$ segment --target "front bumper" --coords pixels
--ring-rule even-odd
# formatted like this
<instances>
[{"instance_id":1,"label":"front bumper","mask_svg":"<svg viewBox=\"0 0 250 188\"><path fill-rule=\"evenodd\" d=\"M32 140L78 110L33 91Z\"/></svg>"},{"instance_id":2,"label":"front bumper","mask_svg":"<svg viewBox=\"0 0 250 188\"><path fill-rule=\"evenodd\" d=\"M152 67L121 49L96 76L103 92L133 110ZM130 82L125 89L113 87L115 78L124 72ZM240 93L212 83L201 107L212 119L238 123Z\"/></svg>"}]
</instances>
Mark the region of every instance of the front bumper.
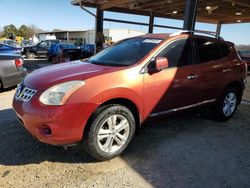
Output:
<instances>
[{"instance_id":1,"label":"front bumper","mask_svg":"<svg viewBox=\"0 0 250 188\"><path fill-rule=\"evenodd\" d=\"M13 107L18 117L22 123L25 128L35 137L40 141L46 143L53 145L64 145L76 143L81 141L83 136L83 132L86 124L88 120L91 115L95 110L98 106L95 104L85 103L73 104L69 104L61 106L46 106L41 104L38 99L39 91L31 100L26 102L20 101L14 98L13 101Z\"/></svg>"}]
</instances>

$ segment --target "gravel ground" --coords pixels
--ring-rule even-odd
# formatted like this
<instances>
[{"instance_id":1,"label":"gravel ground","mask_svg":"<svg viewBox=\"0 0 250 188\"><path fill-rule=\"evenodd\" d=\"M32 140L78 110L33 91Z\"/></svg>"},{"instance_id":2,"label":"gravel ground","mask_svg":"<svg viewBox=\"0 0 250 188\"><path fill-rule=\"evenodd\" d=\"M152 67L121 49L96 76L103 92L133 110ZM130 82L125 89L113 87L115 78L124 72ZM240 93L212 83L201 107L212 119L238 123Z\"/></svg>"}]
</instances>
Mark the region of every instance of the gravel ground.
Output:
<instances>
[{"instance_id":1,"label":"gravel ground","mask_svg":"<svg viewBox=\"0 0 250 188\"><path fill-rule=\"evenodd\" d=\"M189 112L184 114L146 123L143 127L139 135L136 135L132 142L122 156L106 162L96 162L82 150L80 146L70 148L66 151L60 147L56 147L40 143L36 140L19 124L14 112L11 108L11 101L14 94L14 88L0 92L0 187L118 187L207 187L250 187L250 106L246 104L240 105L238 111L233 119L227 122L221 123L212 121L207 114L197 112ZM248 100L248 93L243 97Z\"/></svg>"}]
</instances>

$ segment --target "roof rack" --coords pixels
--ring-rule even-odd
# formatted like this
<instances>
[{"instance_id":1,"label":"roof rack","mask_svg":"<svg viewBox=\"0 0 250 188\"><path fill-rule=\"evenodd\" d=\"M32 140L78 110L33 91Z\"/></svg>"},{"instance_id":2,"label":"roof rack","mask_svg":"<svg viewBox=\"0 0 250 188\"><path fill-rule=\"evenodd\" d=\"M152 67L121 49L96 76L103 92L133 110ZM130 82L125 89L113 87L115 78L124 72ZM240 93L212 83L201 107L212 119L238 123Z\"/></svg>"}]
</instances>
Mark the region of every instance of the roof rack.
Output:
<instances>
[{"instance_id":1,"label":"roof rack","mask_svg":"<svg viewBox=\"0 0 250 188\"><path fill-rule=\"evenodd\" d=\"M182 31L178 31L171 34L170 37L177 36L181 34L192 34L196 33L205 35L212 36L218 39L225 40L220 36L216 35L215 33L206 31L192 30L180 30Z\"/></svg>"}]
</instances>

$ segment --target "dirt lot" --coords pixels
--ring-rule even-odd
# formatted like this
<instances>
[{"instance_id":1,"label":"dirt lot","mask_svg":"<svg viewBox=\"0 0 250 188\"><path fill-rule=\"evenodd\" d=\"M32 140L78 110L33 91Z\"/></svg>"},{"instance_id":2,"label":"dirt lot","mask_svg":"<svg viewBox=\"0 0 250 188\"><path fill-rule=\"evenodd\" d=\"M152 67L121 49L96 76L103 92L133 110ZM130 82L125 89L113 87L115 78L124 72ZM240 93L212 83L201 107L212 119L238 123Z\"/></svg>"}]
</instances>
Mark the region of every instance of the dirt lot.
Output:
<instances>
[{"instance_id":1,"label":"dirt lot","mask_svg":"<svg viewBox=\"0 0 250 188\"><path fill-rule=\"evenodd\" d=\"M250 187L250 106L246 103L239 105L239 110L231 121L223 123L214 122L208 117L197 112L188 113L174 117L167 118L160 121L147 123L142 129L139 135L137 135L122 156L107 162L96 162L82 150L80 146L74 147L66 151L60 147L55 147L40 143L27 133L25 129L18 123L14 112L11 108L11 101L14 94L14 89L0 93L0 187L118 187L231 187ZM245 101L249 100L249 86L248 92L244 97ZM28 68L37 68L41 65L37 67L27 63Z\"/></svg>"}]
</instances>

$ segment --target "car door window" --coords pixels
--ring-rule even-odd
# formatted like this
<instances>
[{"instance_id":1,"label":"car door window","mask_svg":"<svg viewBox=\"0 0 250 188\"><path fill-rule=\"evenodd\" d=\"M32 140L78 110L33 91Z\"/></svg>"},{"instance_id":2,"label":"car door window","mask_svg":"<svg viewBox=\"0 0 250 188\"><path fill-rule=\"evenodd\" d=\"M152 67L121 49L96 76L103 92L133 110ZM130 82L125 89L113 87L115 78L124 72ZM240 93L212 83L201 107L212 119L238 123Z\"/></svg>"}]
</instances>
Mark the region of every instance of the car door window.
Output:
<instances>
[{"instance_id":1,"label":"car door window","mask_svg":"<svg viewBox=\"0 0 250 188\"><path fill-rule=\"evenodd\" d=\"M189 39L181 39L176 41L175 41L165 47L158 55L158 57L167 57L169 62L169 67L185 66L190 65L193 63L192 60L192 50L191 43Z\"/></svg>"},{"instance_id":2,"label":"car door window","mask_svg":"<svg viewBox=\"0 0 250 188\"><path fill-rule=\"evenodd\" d=\"M199 58L199 63L204 63L212 61L215 61L221 59L220 51L219 46L215 41L207 39L201 38L199 39L195 39L196 46L198 53Z\"/></svg>"},{"instance_id":3,"label":"car door window","mask_svg":"<svg viewBox=\"0 0 250 188\"><path fill-rule=\"evenodd\" d=\"M226 45L228 44L223 43L219 43L220 50L220 54L221 58L224 58L228 56L230 52L230 46Z\"/></svg>"},{"instance_id":4,"label":"car door window","mask_svg":"<svg viewBox=\"0 0 250 188\"><path fill-rule=\"evenodd\" d=\"M47 48L49 46L48 42L44 41L40 43L39 46L39 47L43 48Z\"/></svg>"}]
</instances>

